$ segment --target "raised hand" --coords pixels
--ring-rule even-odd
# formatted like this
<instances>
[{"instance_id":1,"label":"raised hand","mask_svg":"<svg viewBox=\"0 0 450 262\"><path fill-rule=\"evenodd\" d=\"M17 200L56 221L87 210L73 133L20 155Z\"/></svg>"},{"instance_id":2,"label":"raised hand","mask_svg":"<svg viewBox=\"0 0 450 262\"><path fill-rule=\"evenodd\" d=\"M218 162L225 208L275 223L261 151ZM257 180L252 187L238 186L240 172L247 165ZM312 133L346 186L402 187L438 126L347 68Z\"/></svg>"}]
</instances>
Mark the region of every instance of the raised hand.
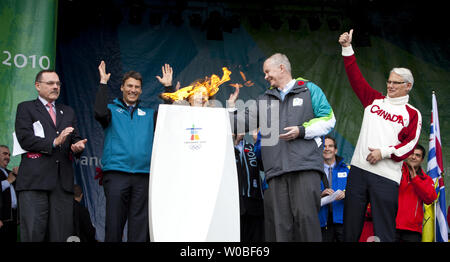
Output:
<instances>
[{"instance_id":1,"label":"raised hand","mask_svg":"<svg viewBox=\"0 0 450 262\"><path fill-rule=\"evenodd\" d=\"M344 33L340 35L339 39L339 43L340 43L342 47L346 47L350 46L352 41L353 29L352 29L348 32L344 32Z\"/></svg>"},{"instance_id":2,"label":"raised hand","mask_svg":"<svg viewBox=\"0 0 450 262\"><path fill-rule=\"evenodd\" d=\"M170 86L172 85L173 71L170 65L169 64L165 64L162 68L162 77L158 76L156 76L156 77L161 84L166 87Z\"/></svg>"},{"instance_id":3,"label":"raised hand","mask_svg":"<svg viewBox=\"0 0 450 262\"><path fill-rule=\"evenodd\" d=\"M230 95L228 101L228 107L233 108L235 107L235 103L238 97L240 88L239 87L235 87L235 92L231 94Z\"/></svg>"},{"instance_id":4,"label":"raised hand","mask_svg":"<svg viewBox=\"0 0 450 262\"><path fill-rule=\"evenodd\" d=\"M100 83L105 84L109 81L111 74L111 73L106 74L106 65L104 61L102 60L98 68L100 75Z\"/></svg>"}]
</instances>

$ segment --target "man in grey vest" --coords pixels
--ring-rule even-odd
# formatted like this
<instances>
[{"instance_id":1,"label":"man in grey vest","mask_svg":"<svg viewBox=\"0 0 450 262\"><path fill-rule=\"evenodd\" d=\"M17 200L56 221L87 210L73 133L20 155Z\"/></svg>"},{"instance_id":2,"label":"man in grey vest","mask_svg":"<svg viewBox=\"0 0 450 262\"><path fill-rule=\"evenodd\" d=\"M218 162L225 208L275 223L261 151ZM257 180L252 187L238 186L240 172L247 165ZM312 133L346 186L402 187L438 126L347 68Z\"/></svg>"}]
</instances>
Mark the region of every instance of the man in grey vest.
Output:
<instances>
[{"instance_id":1,"label":"man in grey vest","mask_svg":"<svg viewBox=\"0 0 450 262\"><path fill-rule=\"evenodd\" d=\"M334 126L335 120L333 112L323 92L317 85L303 78L293 79L291 73L291 65L286 55L277 53L265 60L263 67L265 78L270 83L270 88L258 98L256 110L247 108L244 115L234 110L232 117L232 125L236 132L249 131L259 127L262 135L261 144L262 161L268 185L264 195L265 236L267 241L285 242L290 241L321 241L321 231L318 216L320 205L320 183L323 172L322 142L320 137L329 133ZM235 93L230 96L228 103L229 107L234 107L239 92L237 88ZM257 126L251 126L254 119Z\"/></svg>"}]
</instances>

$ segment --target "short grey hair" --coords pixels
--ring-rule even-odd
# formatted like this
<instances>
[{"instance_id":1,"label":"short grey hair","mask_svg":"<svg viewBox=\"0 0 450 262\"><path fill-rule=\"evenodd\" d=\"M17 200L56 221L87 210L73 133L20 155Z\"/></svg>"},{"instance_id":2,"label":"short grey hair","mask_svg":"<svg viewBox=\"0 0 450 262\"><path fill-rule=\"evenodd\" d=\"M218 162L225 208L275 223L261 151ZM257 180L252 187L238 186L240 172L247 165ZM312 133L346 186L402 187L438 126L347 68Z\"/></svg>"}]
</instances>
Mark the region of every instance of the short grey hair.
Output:
<instances>
[{"instance_id":1,"label":"short grey hair","mask_svg":"<svg viewBox=\"0 0 450 262\"><path fill-rule=\"evenodd\" d=\"M267 59L265 60L268 61L270 60L271 63L277 65L284 65L284 66L289 73L291 73L291 65L288 58L285 54L279 53L275 53Z\"/></svg>"},{"instance_id":2,"label":"short grey hair","mask_svg":"<svg viewBox=\"0 0 450 262\"><path fill-rule=\"evenodd\" d=\"M411 70L410 70L407 68L393 68L390 73L394 72L395 73L401 76L405 82L410 83L411 83L412 87L414 84L414 79Z\"/></svg>"}]
</instances>

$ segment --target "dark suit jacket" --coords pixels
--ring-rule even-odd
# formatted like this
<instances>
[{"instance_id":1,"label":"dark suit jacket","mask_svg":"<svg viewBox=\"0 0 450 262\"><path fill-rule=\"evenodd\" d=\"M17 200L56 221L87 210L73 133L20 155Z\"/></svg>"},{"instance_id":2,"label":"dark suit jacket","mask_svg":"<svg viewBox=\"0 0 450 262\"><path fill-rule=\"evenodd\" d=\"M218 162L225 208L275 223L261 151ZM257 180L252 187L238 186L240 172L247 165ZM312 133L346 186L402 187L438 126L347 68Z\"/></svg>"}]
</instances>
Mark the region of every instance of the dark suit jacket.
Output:
<instances>
[{"instance_id":1,"label":"dark suit jacket","mask_svg":"<svg viewBox=\"0 0 450 262\"><path fill-rule=\"evenodd\" d=\"M56 128L47 110L40 100L35 100L22 102L18 105L17 110L15 126L15 130L18 141L22 148L30 152L22 154L22 158L19 169L19 173L16 180L16 191L31 190L53 190L56 186L57 177L65 190L72 193L74 181L73 172L72 153L70 148L71 144L78 142L81 138L78 131L76 118L73 109L68 106L60 104L56 104ZM53 148L53 140L67 127L73 127L74 131L67 138L62 145ZM35 135L32 124L39 121L43 128L45 139Z\"/></svg>"},{"instance_id":2,"label":"dark suit jacket","mask_svg":"<svg viewBox=\"0 0 450 262\"><path fill-rule=\"evenodd\" d=\"M0 218L3 222L8 221L12 221L13 219L16 223L17 221L17 217L13 215L12 205L11 198L11 192L10 188L9 188L2 192L1 192L0 203L1 201L0 208ZM0 170L0 182L7 179L6 175ZM9 175L11 171L11 170L5 169L8 173ZM16 183L17 182L13 182L13 186L15 187ZM1 186L0 189L1 190Z\"/></svg>"},{"instance_id":3,"label":"dark suit jacket","mask_svg":"<svg viewBox=\"0 0 450 262\"><path fill-rule=\"evenodd\" d=\"M1 210L3 210L3 198L2 194L0 194L0 221L3 221L4 220L3 216L3 212Z\"/></svg>"}]
</instances>

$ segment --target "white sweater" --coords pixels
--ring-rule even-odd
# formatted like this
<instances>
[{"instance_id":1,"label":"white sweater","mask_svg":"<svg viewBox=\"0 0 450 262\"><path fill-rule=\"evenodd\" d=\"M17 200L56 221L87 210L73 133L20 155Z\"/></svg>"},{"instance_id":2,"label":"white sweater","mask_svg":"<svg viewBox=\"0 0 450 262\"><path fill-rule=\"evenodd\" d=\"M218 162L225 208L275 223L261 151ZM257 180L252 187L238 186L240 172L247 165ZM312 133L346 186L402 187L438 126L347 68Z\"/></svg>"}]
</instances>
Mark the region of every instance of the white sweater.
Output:
<instances>
[{"instance_id":1,"label":"white sweater","mask_svg":"<svg viewBox=\"0 0 450 262\"><path fill-rule=\"evenodd\" d=\"M364 107L364 116L358 140L351 162L351 164L362 169L392 180L400 184L401 175L402 160L406 159L414 150L420 136L422 121L421 115L419 111L408 103L409 96L394 98L386 97L370 87L363 77L356 63L356 59L353 53L343 49L345 67L351 86L362 103ZM369 148L380 149L382 156L382 160L372 165L366 159L369 153Z\"/></svg>"}]
</instances>

